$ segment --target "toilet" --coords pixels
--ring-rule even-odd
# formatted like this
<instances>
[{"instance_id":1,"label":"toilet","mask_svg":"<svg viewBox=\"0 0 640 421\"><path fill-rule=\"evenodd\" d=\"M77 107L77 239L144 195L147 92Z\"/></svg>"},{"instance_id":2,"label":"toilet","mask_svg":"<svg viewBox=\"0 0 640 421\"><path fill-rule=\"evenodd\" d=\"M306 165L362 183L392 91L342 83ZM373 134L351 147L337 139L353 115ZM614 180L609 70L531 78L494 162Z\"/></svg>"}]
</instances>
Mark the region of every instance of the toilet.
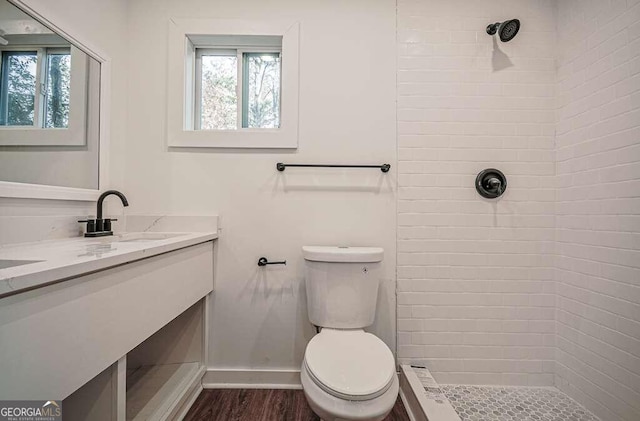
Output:
<instances>
[{"instance_id":1,"label":"toilet","mask_svg":"<svg viewBox=\"0 0 640 421\"><path fill-rule=\"evenodd\" d=\"M374 335L363 330L374 322L380 276L380 264L384 253L382 248L368 247L334 247L306 246L302 248L305 265L307 302L309 320L321 330L307 345L301 370L301 381L306 398L313 411L325 421L354 420L378 421L384 419L392 409L398 396L399 382L395 370L394 356L385 343Z\"/></svg>"}]
</instances>

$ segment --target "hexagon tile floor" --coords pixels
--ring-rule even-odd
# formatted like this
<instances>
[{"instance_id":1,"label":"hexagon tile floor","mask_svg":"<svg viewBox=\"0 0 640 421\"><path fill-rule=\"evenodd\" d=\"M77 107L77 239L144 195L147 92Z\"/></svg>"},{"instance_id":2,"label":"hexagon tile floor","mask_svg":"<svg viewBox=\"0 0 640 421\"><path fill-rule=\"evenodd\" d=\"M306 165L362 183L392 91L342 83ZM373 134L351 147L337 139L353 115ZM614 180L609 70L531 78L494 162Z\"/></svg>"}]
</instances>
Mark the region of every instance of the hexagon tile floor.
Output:
<instances>
[{"instance_id":1,"label":"hexagon tile floor","mask_svg":"<svg viewBox=\"0 0 640 421\"><path fill-rule=\"evenodd\" d=\"M440 385L441 388L460 417L462 421L600 421L593 414L563 393L556 389L550 388L520 387L467 386L463 385Z\"/></svg>"}]
</instances>

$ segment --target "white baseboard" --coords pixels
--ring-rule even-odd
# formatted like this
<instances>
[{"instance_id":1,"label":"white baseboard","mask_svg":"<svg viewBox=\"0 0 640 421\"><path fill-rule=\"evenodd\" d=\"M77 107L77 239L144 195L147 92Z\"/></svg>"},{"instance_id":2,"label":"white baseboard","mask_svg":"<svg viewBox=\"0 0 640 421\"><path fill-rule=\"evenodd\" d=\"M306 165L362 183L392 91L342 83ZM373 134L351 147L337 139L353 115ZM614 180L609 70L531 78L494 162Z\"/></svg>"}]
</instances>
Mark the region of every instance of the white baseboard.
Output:
<instances>
[{"instance_id":1,"label":"white baseboard","mask_svg":"<svg viewBox=\"0 0 640 421\"><path fill-rule=\"evenodd\" d=\"M299 370L253 370L231 369L210 369L206 371L202 380L202 386L206 389L227 389L236 388L259 389L302 389Z\"/></svg>"}]
</instances>

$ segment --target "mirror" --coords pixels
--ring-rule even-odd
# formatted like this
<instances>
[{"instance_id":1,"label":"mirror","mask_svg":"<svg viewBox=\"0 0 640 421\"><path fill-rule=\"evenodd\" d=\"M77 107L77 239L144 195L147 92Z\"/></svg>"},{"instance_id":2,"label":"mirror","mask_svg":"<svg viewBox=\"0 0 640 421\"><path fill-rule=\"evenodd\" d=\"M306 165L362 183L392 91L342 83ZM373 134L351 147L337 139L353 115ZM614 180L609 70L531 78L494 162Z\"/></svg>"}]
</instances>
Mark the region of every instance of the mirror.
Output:
<instances>
[{"instance_id":1,"label":"mirror","mask_svg":"<svg viewBox=\"0 0 640 421\"><path fill-rule=\"evenodd\" d=\"M0 181L90 189L98 189L99 176L100 98L100 62L6 0L0 0Z\"/></svg>"}]
</instances>

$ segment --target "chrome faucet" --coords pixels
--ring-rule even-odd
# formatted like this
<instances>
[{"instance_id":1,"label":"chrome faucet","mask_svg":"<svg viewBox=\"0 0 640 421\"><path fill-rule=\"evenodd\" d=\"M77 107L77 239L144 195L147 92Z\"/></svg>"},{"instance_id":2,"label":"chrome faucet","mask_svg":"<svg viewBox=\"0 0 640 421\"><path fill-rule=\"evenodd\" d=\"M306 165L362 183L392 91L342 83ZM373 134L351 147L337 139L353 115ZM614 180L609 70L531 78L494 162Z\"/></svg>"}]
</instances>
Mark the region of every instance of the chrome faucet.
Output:
<instances>
[{"instance_id":1,"label":"chrome faucet","mask_svg":"<svg viewBox=\"0 0 640 421\"><path fill-rule=\"evenodd\" d=\"M110 218L103 219L103 205L104 199L110 195L115 195L119 197L125 207L129 206L128 202L123 193L115 190L109 190L102 193L99 197L97 203L97 214L96 219L81 220L77 222L83 222L87 224L86 232L83 236L88 237L96 237L113 235L111 224L112 221L117 221L117 219L108 219Z\"/></svg>"}]
</instances>

